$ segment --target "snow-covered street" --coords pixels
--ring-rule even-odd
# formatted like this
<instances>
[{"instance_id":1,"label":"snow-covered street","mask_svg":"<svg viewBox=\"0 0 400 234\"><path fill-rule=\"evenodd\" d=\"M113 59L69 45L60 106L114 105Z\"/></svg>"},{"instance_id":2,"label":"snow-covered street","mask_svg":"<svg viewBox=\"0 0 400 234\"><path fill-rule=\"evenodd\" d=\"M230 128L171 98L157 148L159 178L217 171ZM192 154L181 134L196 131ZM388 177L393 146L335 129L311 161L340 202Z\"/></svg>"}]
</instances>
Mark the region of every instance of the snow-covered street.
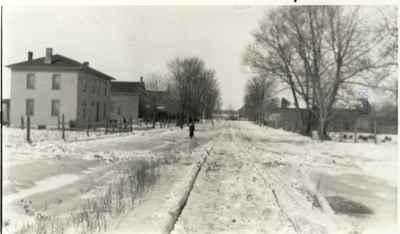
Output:
<instances>
[{"instance_id":1,"label":"snow-covered street","mask_svg":"<svg viewBox=\"0 0 400 234\"><path fill-rule=\"evenodd\" d=\"M396 191L397 145L380 145L327 142L321 143L295 134L269 128L259 127L247 122L231 122L225 129L223 137L219 139L198 178L188 202L177 224L173 233L342 233L383 233L398 233L396 229ZM372 209L371 215L349 206L348 212L344 212L331 202L334 196L350 200L363 207Z\"/></svg>"},{"instance_id":2,"label":"snow-covered street","mask_svg":"<svg viewBox=\"0 0 400 234\"><path fill-rule=\"evenodd\" d=\"M230 121L220 121L213 126L209 123L197 125L195 139L189 139L187 129L172 128L138 131L121 136L73 142L54 141L50 142L42 141L32 145L24 144L16 145L5 139L3 162L4 173L3 194L3 228L11 233L30 222L34 222L38 214L66 217L80 209L87 199L101 196L110 184L117 182L124 170L133 166L140 160L152 162L156 171L157 179L134 205L134 209L126 209L118 215L111 212L107 228L99 231L110 233L159 233L175 199L182 194L194 167L208 150L206 159L190 192L189 197L172 230L173 234L196 233L380 233L396 233L397 175L397 143L374 144L370 143L355 143L321 142L283 130L257 126L250 122ZM71 229L70 234L77 230Z\"/></svg>"}]
</instances>

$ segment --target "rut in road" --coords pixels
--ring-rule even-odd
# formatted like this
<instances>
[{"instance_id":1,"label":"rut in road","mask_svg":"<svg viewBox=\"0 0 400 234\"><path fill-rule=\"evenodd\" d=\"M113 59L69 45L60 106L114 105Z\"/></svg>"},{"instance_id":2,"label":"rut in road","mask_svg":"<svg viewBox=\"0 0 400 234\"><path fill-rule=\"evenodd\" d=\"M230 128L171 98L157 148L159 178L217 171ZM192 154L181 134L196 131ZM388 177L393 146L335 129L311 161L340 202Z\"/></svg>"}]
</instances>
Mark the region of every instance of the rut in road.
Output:
<instances>
[{"instance_id":1,"label":"rut in road","mask_svg":"<svg viewBox=\"0 0 400 234\"><path fill-rule=\"evenodd\" d=\"M265 185L270 191L274 198L275 204L281 211L285 216L293 228L296 233L300 233L296 224L285 210L280 204L274 188L272 184L268 181L274 181L271 177L270 175L264 175L261 171L259 164L254 164L254 169L256 172L262 179ZM242 160L245 160L249 158L249 157L248 153L246 158L246 154L241 147L238 147L239 142L238 141L234 131L231 127L230 129L232 136L233 141L237 144L233 144L237 149L239 153L237 156Z\"/></svg>"},{"instance_id":2,"label":"rut in road","mask_svg":"<svg viewBox=\"0 0 400 234\"><path fill-rule=\"evenodd\" d=\"M307 202L304 202L304 194L300 193L295 190L290 182L292 178L273 167L267 168L263 165L262 159L257 161L257 158L255 158L254 168L257 173L263 180L266 187L270 190L273 195L276 205L291 225L295 233L330 233L324 226L317 223L312 219L304 219L302 214L306 214L315 211L326 219L331 220L333 212L325 198L314 189L310 188L310 184L308 177L298 168L294 168L301 182L303 182L303 187L307 189L308 193L314 193L310 195L314 199L311 210ZM238 128L235 129L231 128L232 138L239 152L238 157L244 160L250 160L257 155L259 156L266 153L254 147L254 138L245 134L242 129ZM247 139L247 141L239 141L235 133L238 132L241 138ZM319 207L314 210L314 205L315 199L320 207ZM293 167L293 165L286 165L282 164L281 167Z\"/></svg>"},{"instance_id":3,"label":"rut in road","mask_svg":"<svg viewBox=\"0 0 400 234\"><path fill-rule=\"evenodd\" d=\"M196 166L192 172L188 182L183 192L180 197L178 203L173 210L169 211L170 218L168 220L162 228L162 233L165 234L169 234L174 229L175 225L183 211L186 205L199 174L203 166L207 161L207 157L211 154L214 144L210 144L212 145L207 149L205 149L204 156L198 161ZM224 131L222 131L220 135L214 138L219 138L223 135ZM213 138L210 142L215 142ZM195 140L195 145L198 145L197 144Z\"/></svg>"},{"instance_id":4,"label":"rut in road","mask_svg":"<svg viewBox=\"0 0 400 234\"><path fill-rule=\"evenodd\" d=\"M266 220L273 216L274 210L279 210L272 202L271 196L266 196L262 188L264 186L260 180L254 181L253 178L258 177L256 173L254 173L252 164L245 161L238 157L232 133L229 126L223 135L215 144L213 152L208 159L204 169L200 174L187 205L173 233L269 233L270 226L266 224ZM275 223L278 225L283 222L281 217L277 217L279 220Z\"/></svg>"}]
</instances>

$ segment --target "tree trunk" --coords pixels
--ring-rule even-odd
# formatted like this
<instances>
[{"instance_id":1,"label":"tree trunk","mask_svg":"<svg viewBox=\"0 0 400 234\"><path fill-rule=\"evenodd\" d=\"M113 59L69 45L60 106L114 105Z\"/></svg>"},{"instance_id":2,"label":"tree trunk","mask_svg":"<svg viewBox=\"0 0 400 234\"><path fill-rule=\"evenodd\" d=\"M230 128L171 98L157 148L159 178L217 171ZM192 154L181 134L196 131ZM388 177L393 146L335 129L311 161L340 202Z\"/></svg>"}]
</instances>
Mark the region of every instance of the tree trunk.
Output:
<instances>
[{"instance_id":1,"label":"tree trunk","mask_svg":"<svg viewBox=\"0 0 400 234\"><path fill-rule=\"evenodd\" d=\"M321 119L319 122L318 135L321 141L322 140L330 140L330 138L327 132L327 129L329 125L329 121L324 120L326 119Z\"/></svg>"},{"instance_id":2,"label":"tree trunk","mask_svg":"<svg viewBox=\"0 0 400 234\"><path fill-rule=\"evenodd\" d=\"M179 125L182 130L183 128L183 126L184 122L183 124L184 120L184 113L181 113L180 116L179 121Z\"/></svg>"},{"instance_id":3,"label":"tree trunk","mask_svg":"<svg viewBox=\"0 0 400 234\"><path fill-rule=\"evenodd\" d=\"M295 89L294 88L294 82L293 82L291 77L289 77L290 85L292 94L294 101L295 106L298 116L298 117L300 121L300 129L304 129L304 125L305 125L303 117L301 113L300 106L299 108L298 100ZM300 133L303 134L304 134L304 132Z\"/></svg>"},{"instance_id":4,"label":"tree trunk","mask_svg":"<svg viewBox=\"0 0 400 234\"><path fill-rule=\"evenodd\" d=\"M153 110L153 117L152 124L152 128L155 128L156 122L156 110Z\"/></svg>"},{"instance_id":5,"label":"tree trunk","mask_svg":"<svg viewBox=\"0 0 400 234\"><path fill-rule=\"evenodd\" d=\"M310 109L308 109L307 112L307 120L305 124L306 125L304 131L304 135L306 135L311 136L312 132L312 121L313 123L312 117L312 113Z\"/></svg>"}]
</instances>

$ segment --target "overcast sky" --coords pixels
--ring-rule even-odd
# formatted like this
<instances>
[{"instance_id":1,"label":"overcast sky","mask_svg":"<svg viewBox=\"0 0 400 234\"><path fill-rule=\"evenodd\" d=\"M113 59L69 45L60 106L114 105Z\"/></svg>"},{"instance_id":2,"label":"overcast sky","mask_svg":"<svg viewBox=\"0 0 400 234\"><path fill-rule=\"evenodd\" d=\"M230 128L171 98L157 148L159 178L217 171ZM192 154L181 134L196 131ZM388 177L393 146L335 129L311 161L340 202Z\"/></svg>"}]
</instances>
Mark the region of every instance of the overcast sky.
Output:
<instances>
[{"instance_id":1,"label":"overcast sky","mask_svg":"<svg viewBox=\"0 0 400 234\"><path fill-rule=\"evenodd\" d=\"M176 57L198 56L204 60L207 66L216 70L218 79L220 83L224 107L231 105L235 108L242 106L245 82L249 76L241 64L241 58L245 48L252 40L251 32L257 28L258 23L267 8L238 6L204 7L195 6L165 7L160 6L144 7L127 6L109 7L46 7L12 8L8 7L4 9L4 30L3 65L27 60L27 51L33 51L35 58L44 56L46 47L52 47L54 52L79 61L89 61L91 66L120 80L127 81L138 81L140 76L152 73L167 74L167 62ZM10 70L3 67L3 97L7 98L10 94Z\"/></svg>"},{"instance_id":2,"label":"overcast sky","mask_svg":"<svg viewBox=\"0 0 400 234\"><path fill-rule=\"evenodd\" d=\"M177 57L197 56L205 61L206 66L215 70L220 84L224 108L231 106L236 109L242 107L245 84L250 75L242 65L242 56L246 46L253 41L251 33L258 27L258 23L272 6L146 6L75 6L45 7L38 6L34 7L3 7L3 65L9 64L26 60L28 51L32 51L35 59L44 56L46 47L52 47L54 53L63 55L82 62L89 61L91 66L122 81L138 81L141 75L145 77L151 73L168 74L167 62ZM3 67L3 97L7 99L10 95L10 69ZM369 23L378 22L377 6L362 9ZM369 90L369 98L372 102L381 100L384 95L381 91ZM286 96L289 100L293 99L288 91L282 91L277 97Z\"/></svg>"}]
</instances>

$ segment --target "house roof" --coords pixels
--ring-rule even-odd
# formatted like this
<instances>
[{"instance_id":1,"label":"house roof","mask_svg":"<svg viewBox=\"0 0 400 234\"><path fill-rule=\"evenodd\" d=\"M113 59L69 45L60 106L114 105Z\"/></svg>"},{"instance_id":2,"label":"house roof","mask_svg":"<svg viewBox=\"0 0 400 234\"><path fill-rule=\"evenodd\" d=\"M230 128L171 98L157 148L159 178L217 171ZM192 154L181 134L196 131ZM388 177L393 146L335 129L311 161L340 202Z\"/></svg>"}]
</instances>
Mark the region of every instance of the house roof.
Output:
<instances>
[{"instance_id":1,"label":"house roof","mask_svg":"<svg viewBox=\"0 0 400 234\"><path fill-rule=\"evenodd\" d=\"M52 56L52 64L45 64L45 57L38 58L8 65L9 68L14 69L18 69L25 70L29 69L36 70L78 70L86 72L105 79L113 80L116 79L108 75L77 61L61 55L57 54Z\"/></svg>"},{"instance_id":2,"label":"house roof","mask_svg":"<svg viewBox=\"0 0 400 234\"><path fill-rule=\"evenodd\" d=\"M161 98L160 99L164 97L168 94L167 91L160 91L150 90L146 90L146 93L150 95L157 96L157 98Z\"/></svg>"},{"instance_id":3,"label":"house roof","mask_svg":"<svg viewBox=\"0 0 400 234\"><path fill-rule=\"evenodd\" d=\"M144 89L144 84L141 82L134 82L118 81L114 81L112 82L111 83L111 92L116 93L131 93L138 94L142 92L145 88Z\"/></svg>"}]
</instances>

